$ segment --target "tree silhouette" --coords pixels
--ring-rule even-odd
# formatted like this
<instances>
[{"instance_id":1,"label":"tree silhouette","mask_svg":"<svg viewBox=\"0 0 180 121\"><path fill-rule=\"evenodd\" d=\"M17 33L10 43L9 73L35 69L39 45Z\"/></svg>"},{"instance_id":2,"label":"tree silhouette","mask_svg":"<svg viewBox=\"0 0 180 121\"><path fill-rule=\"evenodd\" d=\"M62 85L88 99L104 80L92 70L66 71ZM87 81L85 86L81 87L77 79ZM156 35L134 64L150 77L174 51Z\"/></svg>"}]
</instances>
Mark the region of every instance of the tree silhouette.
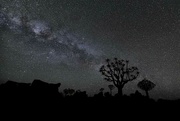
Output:
<instances>
[{"instance_id":1,"label":"tree silhouette","mask_svg":"<svg viewBox=\"0 0 180 121\"><path fill-rule=\"evenodd\" d=\"M149 95L148 91L152 90L156 85L152 82L150 81L145 78L137 84L138 87L146 92L146 95L149 99Z\"/></svg>"},{"instance_id":2,"label":"tree silhouette","mask_svg":"<svg viewBox=\"0 0 180 121\"><path fill-rule=\"evenodd\" d=\"M103 92L104 90L104 88L100 88L100 90L98 91Z\"/></svg>"},{"instance_id":3,"label":"tree silhouette","mask_svg":"<svg viewBox=\"0 0 180 121\"><path fill-rule=\"evenodd\" d=\"M103 96L103 94L104 88L100 88L99 90L100 92L99 93L94 95L95 97L102 98Z\"/></svg>"},{"instance_id":4,"label":"tree silhouette","mask_svg":"<svg viewBox=\"0 0 180 121\"><path fill-rule=\"evenodd\" d=\"M122 88L123 90L124 85L128 82L135 80L138 76L139 75L138 68L136 67L129 67L129 62L128 60L124 61L126 60L119 60L116 58L115 57L113 61L109 60L111 59L106 59L107 65L102 65L99 71L101 72L101 74L106 78L104 78L106 81L113 82L114 86L117 87L118 91L118 95L121 96L123 95Z\"/></svg>"},{"instance_id":5,"label":"tree silhouette","mask_svg":"<svg viewBox=\"0 0 180 121\"><path fill-rule=\"evenodd\" d=\"M110 95L112 95L112 90L115 88L114 85L108 85L108 86L110 90Z\"/></svg>"},{"instance_id":6,"label":"tree silhouette","mask_svg":"<svg viewBox=\"0 0 180 121\"><path fill-rule=\"evenodd\" d=\"M73 89L68 88L63 90L66 97L67 96L72 96L75 92L75 90Z\"/></svg>"}]
</instances>

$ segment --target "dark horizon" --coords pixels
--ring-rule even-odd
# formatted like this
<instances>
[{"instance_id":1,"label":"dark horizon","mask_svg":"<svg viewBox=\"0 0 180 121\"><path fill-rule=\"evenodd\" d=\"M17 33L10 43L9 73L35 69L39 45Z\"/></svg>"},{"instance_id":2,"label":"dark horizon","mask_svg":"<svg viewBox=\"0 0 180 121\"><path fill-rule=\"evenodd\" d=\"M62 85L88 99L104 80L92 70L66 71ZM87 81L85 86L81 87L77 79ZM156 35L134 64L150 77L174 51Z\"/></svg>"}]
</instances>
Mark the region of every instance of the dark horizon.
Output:
<instances>
[{"instance_id":1,"label":"dark horizon","mask_svg":"<svg viewBox=\"0 0 180 121\"><path fill-rule=\"evenodd\" d=\"M157 85L149 94L153 99L180 99L180 44L180 0L150 0L146 1L140 0L116 0L112 1L106 0L52 0L48 1L40 0L13 0L0 0L0 84L4 83L8 80L27 83L31 83L35 79L39 79L49 83L62 83L60 90L67 88L78 89L86 91L90 95L97 94L100 88L105 88L105 91L108 91L108 85L113 83L105 81L99 70L107 58L111 59L115 57L119 59L129 60L130 65L138 68L140 73L137 79L125 85L123 89L124 94L129 95L137 90L144 95L146 94L137 87L137 83L146 78ZM114 88L113 95L118 91Z\"/></svg>"}]
</instances>

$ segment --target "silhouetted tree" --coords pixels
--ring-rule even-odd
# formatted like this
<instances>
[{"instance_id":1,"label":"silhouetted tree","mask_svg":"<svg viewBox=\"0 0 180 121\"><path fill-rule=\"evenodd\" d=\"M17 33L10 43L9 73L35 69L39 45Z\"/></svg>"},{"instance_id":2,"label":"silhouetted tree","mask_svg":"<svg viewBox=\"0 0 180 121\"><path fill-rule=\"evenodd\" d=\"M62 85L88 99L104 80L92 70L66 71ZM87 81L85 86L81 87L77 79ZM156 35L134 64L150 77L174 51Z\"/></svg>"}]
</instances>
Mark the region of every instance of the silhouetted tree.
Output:
<instances>
[{"instance_id":1,"label":"silhouetted tree","mask_svg":"<svg viewBox=\"0 0 180 121\"><path fill-rule=\"evenodd\" d=\"M98 98L102 98L104 95L103 94L104 88L100 88L99 91L99 93L94 95L94 97Z\"/></svg>"},{"instance_id":2,"label":"silhouetted tree","mask_svg":"<svg viewBox=\"0 0 180 121\"><path fill-rule=\"evenodd\" d=\"M112 90L115 88L114 85L108 85L108 86L110 90L110 95L112 95Z\"/></svg>"},{"instance_id":3,"label":"silhouetted tree","mask_svg":"<svg viewBox=\"0 0 180 121\"><path fill-rule=\"evenodd\" d=\"M100 90L98 91L103 92L104 90L104 88L100 88Z\"/></svg>"},{"instance_id":4,"label":"silhouetted tree","mask_svg":"<svg viewBox=\"0 0 180 121\"><path fill-rule=\"evenodd\" d=\"M138 87L146 92L146 95L149 99L149 95L148 91L152 90L156 85L152 82L148 80L146 78L144 79L137 84Z\"/></svg>"},{"instance_id":5,"label":"silhouetted tree","mask_svg":"<svg viewBox=\"0 0 180 121\"><path fill-rule=\"evenodd\" d=\"M68 89L64 89L63 91L66 97L68 94Z\"/></svg>"},{"instance_id":6,"label":"silhouetted tree","mask_svg":"<svg viewBox=\"0 0 180 121\"><path fill-rule=\"evenodd\" d=\"M67 96L72 96L75 92L75 90L74 89L66 88L68 89L64 89L63 91L66 97Z\"/></svg>"},{"instance_id":7,"label":"silhouetted tree","mask_svg":"<svg viewBox=\"0 0 180 121\"><path fill-rule=\"evenodd\" d=\"M118 89L118 95L121 96L123 95L122 88L123 90L124 85L128 82L135 80L138 76L139 75L138 68L136 67L129 67L129 62L128 60L124 61L126 60L119 60L116 58L115 57L113 61L109 60L111 59L106 59L107 65L105 65L101 66L100 70L99 70L105 78L104 78L106 81L113 82L113 83Z\"/></svg>"},{"instance_id":8,"label":"silhouetted tree","mask_svg":"<svg viewBox=\"0 0 180 121\"><path fill-rule=\"evenodd\" d=\"M104 95L106 97L111 97L112 96L109 92L105 92Z\"/></svg>"}]
</instances>

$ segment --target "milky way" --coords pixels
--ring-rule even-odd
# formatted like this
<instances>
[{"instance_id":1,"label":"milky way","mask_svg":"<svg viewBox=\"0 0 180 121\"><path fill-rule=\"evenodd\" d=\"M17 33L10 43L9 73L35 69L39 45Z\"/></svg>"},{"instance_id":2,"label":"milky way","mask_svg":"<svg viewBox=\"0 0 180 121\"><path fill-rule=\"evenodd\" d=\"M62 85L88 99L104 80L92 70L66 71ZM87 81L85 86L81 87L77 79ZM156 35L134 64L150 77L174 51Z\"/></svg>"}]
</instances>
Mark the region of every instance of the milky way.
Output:
<instances>
[{"instance_id":1,"label":"milky way","mask_svg":"<svg viewBox=\"0 0 180 121\"><path fill-rule=\"evenodd\" d=\"M17 49L15 50L20 52L19 53L31 56L33 58L30 59L37 59L37 62L39 59L53 63L62 63L60 62L70 65L75 65L79 66L78 63L81 64L93 64L100 54L92 47L88 46L88 44L84 38L77 37L75 34L66 28L61 28L58 30L54 31L51 27L46 21L38 20L29 20L27 16L19 15L14 15L10 13L1 13L2 19L1 25L6 26L9 31L11 31L15 33L14 38L8 39L8 44L11 44L8 46L13 46L13 49Z\"/></svg>"},{"instance_id":2,"label":"milky way","mask_svg":"<svg viewBox=\"0 0 180 121\"><path fill-rule=\"evenodd\" d=\"M33 18L31 14L26 14L26 11L22 11L23 7L23 2L17 0L7 6L2 7L0 15L1 19L0 20L1 29L3 30L1 36L4 43L1 48L2 48L2 54L4 63L5 68L1 70L3 79L9 79L19 81L25 80L27 82L31 82L35 78L43 79L45 81L59 82L63 81L65 83L61 85L70 85L67 87L78 88L77 86L74 87L73 85L84 85L84 82L76 82L77 79L86 78L86 75L81 74L80 78L75 72L68 69L69 67L77 72L77 68L84 68L97 71L102 59L103 54L100 49L95 48L92 44L88 44L88 40L82 36L72 31L70 27L66 26L62 23L62 27L53 27L52 23L49 23L47 19L42 19L38 17ZM38 4L32 7L38 9ZM6 54L6 52L10 53L12 54ZM31 9L32 5L29 4ZM14 53L17 56L13 56ZM13 62L13 66L9 66L12 64ZM66 75L67 77L63 77ZM91 85L91 83L88 84Z\"/></svg>"},{"instance_id":3,"label":"milky way","mask_svg":"<svg viewBox=\"0 0 180 121\"><path fill-rule=\"evenodd\" d=\"M98 71L99 68L106 58L111 58L116 57L130 60L131 64L138 67L140 71L140 75L137 80L127 85L124 89L127 94L131 93L137 89L136 83L145 77L157 85L151 95L155 97L176 98L180 96L179 79L180 66L179 62L180 58L180 45L179 40L180 36L180 4L178 0L151 0L147 1L139 0L97 1L85 0L26 0L0 0L1 7L0 10L0 37L1 41L0 48L0 67L1 81L12 80L28 82L32 82L33 79L38 78L48 82L62 82L62 88L72 88L86 90L90 93L93 92L98 92L101 87L107 88L108 82L104 81Z\"/></svg>"}]
</instances>

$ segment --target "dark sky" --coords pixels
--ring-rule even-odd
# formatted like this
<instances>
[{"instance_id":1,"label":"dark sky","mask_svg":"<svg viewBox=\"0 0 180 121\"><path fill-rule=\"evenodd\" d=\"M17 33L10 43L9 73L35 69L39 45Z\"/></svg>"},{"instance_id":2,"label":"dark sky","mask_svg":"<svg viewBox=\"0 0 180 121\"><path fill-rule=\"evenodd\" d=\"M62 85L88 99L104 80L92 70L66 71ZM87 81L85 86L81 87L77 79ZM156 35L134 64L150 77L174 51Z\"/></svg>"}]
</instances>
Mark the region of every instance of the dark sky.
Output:
<instances>
[{"instance_id":1,"label":"dark sky","mask_svg":"<svg viewBox=\"0 0 180 121\"><path fill-rule=\"evenodd\" d=\"M120 59L126 59L130 61L130 64L139 68L140 74L138 79L125 85L124 93L129 94L138 89L136 84L145 77L155 83L156 87L150 92L150 96L156 98L167 98L169 99L180 98L180 11L180 0L0 0L1 7L0 10L0 79L2 83L9 79L21 82L31 82L35 79L41 79L45 81L54 83L61 82L62 84L60 90L67 88L86 90L88 94L93 94L98 92L101 87L104 87L107 92L109 82L104 81L101 75L98 71L106 58L111 58L116 57ZM145 93L140 90L143 94Z\"/></svg>"}]
</instances>

